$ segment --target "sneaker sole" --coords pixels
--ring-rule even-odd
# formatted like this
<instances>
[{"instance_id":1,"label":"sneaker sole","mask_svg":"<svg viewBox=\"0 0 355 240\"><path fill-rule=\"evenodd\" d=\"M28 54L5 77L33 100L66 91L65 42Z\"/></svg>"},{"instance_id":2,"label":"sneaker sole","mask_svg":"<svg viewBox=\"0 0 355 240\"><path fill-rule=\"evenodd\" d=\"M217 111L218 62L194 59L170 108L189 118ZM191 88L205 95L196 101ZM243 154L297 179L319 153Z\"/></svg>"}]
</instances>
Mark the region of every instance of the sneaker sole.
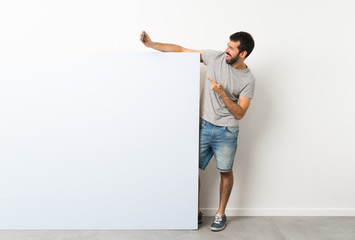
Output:
<instances>
[{"instance_id":1,"label":"sneaker sole","mask_svg":"<svg viewBox=\"0 0 355 240\"><path fill-rule=\"evenodd\" d=\"M215 232L221 231L225 229L226 225L221 228L219 228L211 227L211 230Z\"/></svg>"}]
</instances>

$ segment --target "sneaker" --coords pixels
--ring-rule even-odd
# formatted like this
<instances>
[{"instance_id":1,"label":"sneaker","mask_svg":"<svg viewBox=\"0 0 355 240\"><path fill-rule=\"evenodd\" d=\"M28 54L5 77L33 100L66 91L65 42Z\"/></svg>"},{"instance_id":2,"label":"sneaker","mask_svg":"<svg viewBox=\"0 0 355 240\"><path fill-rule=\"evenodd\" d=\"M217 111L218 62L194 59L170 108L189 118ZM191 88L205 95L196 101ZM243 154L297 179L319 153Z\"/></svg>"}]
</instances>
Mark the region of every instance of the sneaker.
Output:
<instances>
[{"instance_id":1,"label":"sneaker","mask_svg":"<svg viewBox=\"0 0 355 240\"><path fill-rule=\"evenodd\" d=\"M201 224L203 221L202 216L202 212L199 212L198 217L198 224Z\"/></svg>"},{"instance_id":2,"label":"sneaker","mask_svg":"<svg viewBox=\"0 0 355 240\"><path fill-rule=\"evenodd\" d=\"M211 230L214 231L220 231L224 229L226 225L227 219L226 215L224 215L217 213L215 216L214 221L211 225Z\"/></svg>"}]
</instances>

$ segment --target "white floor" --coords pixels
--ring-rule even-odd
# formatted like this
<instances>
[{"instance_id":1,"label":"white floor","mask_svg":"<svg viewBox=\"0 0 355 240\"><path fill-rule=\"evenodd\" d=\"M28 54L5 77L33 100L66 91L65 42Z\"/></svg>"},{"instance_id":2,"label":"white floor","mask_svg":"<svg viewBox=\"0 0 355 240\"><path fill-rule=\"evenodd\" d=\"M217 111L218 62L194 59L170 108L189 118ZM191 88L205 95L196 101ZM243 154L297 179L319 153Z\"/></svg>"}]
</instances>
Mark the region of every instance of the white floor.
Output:
<instances>
[{"instance_id":1,"label":"white floor","mask_svg":"<svg viewBox=\"0 0 355 240\"><path fill-rule=\"evenodd\" d=\"M347 240L355 240L355 217L229 217L226 230L219 232L211 232L209 227L213 217L204 217L204 222L199 225L199 230L194 230L178 231L174 230L164 231L151 230L147 231L115 230L106 231L98 230L63 230L47 231L36 230L10 231L4 230L0 231L0 240L7 240L70 240L122 240L129 239L136 240L145 239L169 240L173 239L190 240L201 239L206 240L211 239L256 240L260 239L267 240Z\"/></svg>"}]
</instances>

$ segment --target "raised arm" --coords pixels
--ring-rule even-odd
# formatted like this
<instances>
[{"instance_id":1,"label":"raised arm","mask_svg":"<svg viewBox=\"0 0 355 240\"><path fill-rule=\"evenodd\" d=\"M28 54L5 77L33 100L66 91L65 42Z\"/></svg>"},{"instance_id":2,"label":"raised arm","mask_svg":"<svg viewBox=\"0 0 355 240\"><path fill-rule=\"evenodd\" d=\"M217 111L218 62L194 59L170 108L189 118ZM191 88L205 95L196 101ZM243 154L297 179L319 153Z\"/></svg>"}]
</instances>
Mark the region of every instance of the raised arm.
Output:
<instances>
[{"instance_id":1,"label":"raised arm","mask_svg":"<svg viewBox=\"0 0 355 240\"><path fill-rule=\"evenodd\" d=\"M193 52L200 53L200 62L203 62L202 55L202 51L200 50L194 50L185 48L178 45L166 43L153 42L150 38L148 34L144 31L143 30L140 36L140 40L142 40L142 37L144 33L144 38L142 42L145 46L162 52Z\"/></svg>"}]
</instances>

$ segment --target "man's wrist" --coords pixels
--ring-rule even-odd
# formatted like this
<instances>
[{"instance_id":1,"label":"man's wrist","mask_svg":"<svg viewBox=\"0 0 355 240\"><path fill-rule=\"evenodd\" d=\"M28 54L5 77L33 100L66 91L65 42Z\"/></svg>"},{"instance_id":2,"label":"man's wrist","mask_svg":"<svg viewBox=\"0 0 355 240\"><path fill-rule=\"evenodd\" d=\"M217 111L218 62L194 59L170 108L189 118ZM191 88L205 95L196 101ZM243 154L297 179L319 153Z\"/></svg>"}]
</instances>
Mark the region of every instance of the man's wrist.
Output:
<instances>
[{"instance_id":1,"label":"man's wrist","mask_svg":"<svg viewBox=\"0 0 355 240\"><path fill-rule=\"evenodd\" d=\"M217 92L221 98L226 96L226 93L224 89L221 89L221 90Z\"/></svg>"},{"instance_id":2,"label":"man's wrist","mask_svg":"<svg viewBox=\"0 0 355 240\"><path fill-rule=\"evenodd\" d=\"M157 46L156 42L151 42L150 47L151 48L156 49L156 44Z\"/></svg>"}]
</instances>

